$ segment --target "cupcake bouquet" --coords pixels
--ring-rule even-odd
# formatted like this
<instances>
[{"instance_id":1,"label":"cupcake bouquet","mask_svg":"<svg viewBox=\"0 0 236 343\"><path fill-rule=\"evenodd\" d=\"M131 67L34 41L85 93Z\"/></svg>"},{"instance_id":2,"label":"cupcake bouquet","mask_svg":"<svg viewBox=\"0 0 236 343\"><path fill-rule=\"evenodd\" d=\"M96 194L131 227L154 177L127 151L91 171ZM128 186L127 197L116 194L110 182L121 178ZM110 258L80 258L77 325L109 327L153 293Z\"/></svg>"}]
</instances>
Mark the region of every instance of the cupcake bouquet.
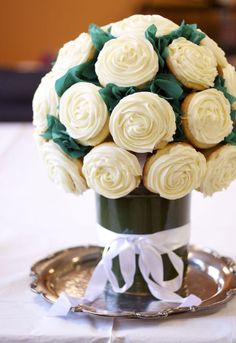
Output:
<instances>
[{"instance_id":1,"label":"cupcake bouquet","mask_svg":"<svg viewBox=\"0 0 236 343\"><path fill-rule=\"evenodd\" d=\"M101 295L104 289L110 285L115 293L148 294L159 300L175 302L184 307L198 306L203 301L197 296L189 294L186 279L188 267L188 245L190 234L190 193L195 189L208 196L227 187L236 177L236 73L234 67L229 64L222 49L195 25L183 23L179 26L169 20L158 15L135 15L101 28L91 24L88 33L82 33L74 40L65 44L60 50L51 71L43 78L34 96L33 107L36 140L50 179L66 191L80 195L90 187L96 192L97 230L101 246L105 247L101 259L96 266L88 283L83 300L91 302Z\"/></svg>"},{"instance_id":2,"label":"cupcake bouquet","mask_svg":"<svg viewBox=\"0 0 236 343\"><path fill-rule=\"evenodd\" d=\"M34 95L33 106L35 134L39 149L51 180L68 192L80 194L90 188L107 198L116 199L126 196L142 183L146 189L164 198L172 200L182 198L196 188L206 196L227 188L232 180L236 179L236 72L234 67L228 63L223 50L194 24L190 25L183 23L179 26L169 20L158 15L136 15L100 28L95 25L90 25L88 33L82 33L76 39L65 44L60 50L51 71L44 77Z\"/></svg>"}]
</instances>

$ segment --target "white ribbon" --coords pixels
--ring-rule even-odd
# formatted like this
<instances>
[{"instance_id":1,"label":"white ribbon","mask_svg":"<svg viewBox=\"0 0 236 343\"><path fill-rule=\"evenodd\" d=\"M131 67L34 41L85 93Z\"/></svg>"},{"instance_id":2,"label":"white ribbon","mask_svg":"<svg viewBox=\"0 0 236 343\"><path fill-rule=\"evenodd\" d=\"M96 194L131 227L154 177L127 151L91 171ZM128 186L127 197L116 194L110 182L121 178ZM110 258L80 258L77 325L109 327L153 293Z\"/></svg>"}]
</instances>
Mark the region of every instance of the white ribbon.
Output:
<instances>
[{"instance_id":1,"label":"white ribbon","mask_svg":"<svg viewBox=\"0 0 236 343\"><path fill-rule=\"evenodd\" d=\"M136 271L136 255L138 255L138 265L141 273L152 295L159 300L180 304L180 307L200 305L201 299L194 295L184 298L174 292L180 290L183 280L184 264L181 258L173 251L188 244L190 236L190 224L179 227L150 234L141 235L131 234L119 234L106 229L98 225L98 232L101 245L105 247L103 253L102 258L96 267L89 282L83 299L79 303L92 302L98 298L103 291L108 281L109 281L115 293L125 293L133 284ZM164 281L164 268L161 254L167 254L171 262L178 275L172 280ZM120 269L124 282L124 286L120 287L117 279L112 270L112 264L115 257L119 258ZM67 311L69 306L70 302L67 302ZM59 316L60 308L56 311ZM61 312L66 312L64 307ZM55 316L55 308L52 309ZM63 294L63 299L65 298L65 294ZM58 302L54 306L58 306Z\"/></svg>"},{"instance_id":2,"label":"white ribbon","mask_svg":"<svg viewBox=\"0 0 236 343\"><path fill-rule=\"evenodd\" d=\"M175 293L182 285L184 265L182 259L173 251L189 243L190 234L190 226L189 224L176 228L162 231L151 234L140 235L132 234L121 234L115 233L100 226L97 227L101 245L105 247L101 260L96 267L89 283L85 294L85 298L91 301L95 300L102 292L108 280L109 281L115 293L125 293L133 284L134 278L136 271L136 255L138 255L138 265L141 273L150 291L155 298L171 302L179 302L184 299ZM164 281L164 269L161 254L167 254L178 275L173 279L168 281ZM119 258L120 269L124 282L124 286L120 287L115 275L112 270L112 260L118 256Z\"/></svg>"}]
</instances>

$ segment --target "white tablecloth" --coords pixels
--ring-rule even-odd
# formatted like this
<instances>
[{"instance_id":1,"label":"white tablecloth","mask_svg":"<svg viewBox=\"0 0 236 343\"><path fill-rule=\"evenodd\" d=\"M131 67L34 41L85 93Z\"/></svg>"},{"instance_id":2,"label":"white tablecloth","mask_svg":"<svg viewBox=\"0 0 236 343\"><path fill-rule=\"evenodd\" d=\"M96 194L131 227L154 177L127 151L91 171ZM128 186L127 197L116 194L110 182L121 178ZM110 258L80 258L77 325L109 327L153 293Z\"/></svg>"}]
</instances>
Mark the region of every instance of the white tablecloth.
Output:
<instances>
[{"instance_id":1,"label":"white tablecloth","mask_svg":"<svg viewBox=\"0 0 236 343\"><path fill-rule=\"evenodd\" d=\"M47 312L50 306L41 297L31 293L29 287L30 281L29 272L32 264L50 253L62 248L89 243L96 243L94 231L95 214L93 194L90 190L80 197L66 194L58 189L48 179L41 163L34 144L31 125L25 124L0 124L0 339L0 343L29 342L63 342L136 343L140 342L179 343L236 342L236 297L215 314L184 319L178 317L164 321L152 321L122 320L101 318L79 314L72 314L65 318L48 317ZM204 199L202 195L196 192L193 195L192 224L192 242L201 246L213 248L222 254L230 256L236 259L236 227L235 223L236 195L236 182L227 191L217 194L211 199Z\"/></svg>"}]
</instances>

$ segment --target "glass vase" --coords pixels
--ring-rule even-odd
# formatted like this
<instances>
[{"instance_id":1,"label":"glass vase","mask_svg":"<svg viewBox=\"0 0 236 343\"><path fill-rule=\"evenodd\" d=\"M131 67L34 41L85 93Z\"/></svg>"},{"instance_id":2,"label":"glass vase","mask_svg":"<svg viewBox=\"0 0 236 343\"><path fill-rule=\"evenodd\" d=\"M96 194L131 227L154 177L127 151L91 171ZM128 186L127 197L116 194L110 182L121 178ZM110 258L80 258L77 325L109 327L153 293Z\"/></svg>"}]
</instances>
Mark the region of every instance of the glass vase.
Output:
<instances>
[{"instance_id":1,"label":"glass vase","mask_svg":"<svg viewBox=\"0 0 236 343\"><path fill-rule=\"evenodd\" d=\"M190 194L180 199L174 200L165 199L156 194L150 192L143 187L145 186L139 186L135 191L124 197L117 199L109 199L96 193L96 201L97 223L103 227L116 233L129 234L152 234L161 231L179 227L190 223L190 204L191 196ZM145 295L151 295L145 281L142 276L138 266L138 256L136 256L136 272L133 285L126 292L126 294ZM187 269L188 245L185 245L173 251L183 260L184 266L183 282L181 287L176 293L182 296L186 296L186 289L185 284ZM171 280L177 276L177 272L168 258L167 254L163 254L162 258L164 269L164 281ZM113 269L120 287L124 282L120 271L118 258L113 259Z\"/></svg>"}]
</instances>

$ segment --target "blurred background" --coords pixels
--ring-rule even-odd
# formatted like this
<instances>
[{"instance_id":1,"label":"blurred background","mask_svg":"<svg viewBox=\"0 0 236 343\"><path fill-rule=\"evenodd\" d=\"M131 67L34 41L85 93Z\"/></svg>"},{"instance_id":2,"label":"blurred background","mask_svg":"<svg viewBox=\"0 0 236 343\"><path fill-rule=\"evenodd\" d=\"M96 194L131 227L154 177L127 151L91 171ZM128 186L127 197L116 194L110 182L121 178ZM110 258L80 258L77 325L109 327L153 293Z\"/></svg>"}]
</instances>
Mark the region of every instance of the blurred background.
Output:
<instances>
[{"instance_id":1,"label":"blurred background","mask_svg":"<svg viewBox=\"0 0 236 343\"><path fill-rule=\"evenodd\" d=\"M236 65L236 0L154 0L150 1L136 0L120 0L116 1L106 0L95 1L61 0L1 0L0 23L0 32L2 40L2 46L0 56L0 121L32 121L31 103L33 94L42 77L51 67L51 63L56 57L58 49L66 42L76 37L80 32L88 30L88 26L91 22L101 25L116 21L136 13L149 14L160 14L180 24L183 19L188 23L198 23L198 26L212 38L224 49L232 64Z\"/></svg>"}]
</instances>

